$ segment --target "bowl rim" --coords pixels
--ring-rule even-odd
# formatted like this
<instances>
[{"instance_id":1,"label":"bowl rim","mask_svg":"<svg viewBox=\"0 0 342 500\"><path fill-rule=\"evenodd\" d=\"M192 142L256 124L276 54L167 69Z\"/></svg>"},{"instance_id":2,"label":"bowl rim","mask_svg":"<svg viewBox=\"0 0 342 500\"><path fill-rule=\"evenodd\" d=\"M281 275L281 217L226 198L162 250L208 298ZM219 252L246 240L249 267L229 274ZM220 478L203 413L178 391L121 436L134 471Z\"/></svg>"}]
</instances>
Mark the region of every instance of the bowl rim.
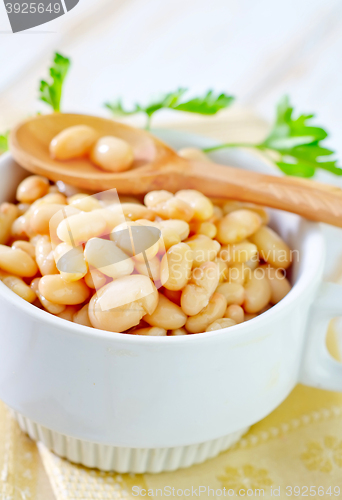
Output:
<instances>
[{"instance_id":1,"label":"bowl rim","mask_svg":"<svg viewBox=\"0 0 342 500\"><path fill-rule=\"evenodd\" d=\"M81 335L89 338L123 342L129 344L161 344L168 345L178 343L203 341L229 334L231 341L246 340L242 335L252 335L257 332L258 328L252 328L269 322L283 309L290 309L293 303L300 298L301 294L306 290L317 280L317 276L322 276L325 253L325 241L320 224L300 218L302 238L306 238L310 248L314 248L316 252L310 252L311 265L305 264L304 272L298 279L290 291L281 301L259 316L248 321L229 328L195 334L176 336L140 336L97 329L77 324L58 317L36 307L21 298L8 288L0 280L0 299L11 303L13 307L20 309L34 320L56 328L62 329L64 334ZM5 153L0 159L0 165L6 161L12 160L10 153ZM286 212L282 212L282 217L286 217Z\"/></svg>"}]
</instances>

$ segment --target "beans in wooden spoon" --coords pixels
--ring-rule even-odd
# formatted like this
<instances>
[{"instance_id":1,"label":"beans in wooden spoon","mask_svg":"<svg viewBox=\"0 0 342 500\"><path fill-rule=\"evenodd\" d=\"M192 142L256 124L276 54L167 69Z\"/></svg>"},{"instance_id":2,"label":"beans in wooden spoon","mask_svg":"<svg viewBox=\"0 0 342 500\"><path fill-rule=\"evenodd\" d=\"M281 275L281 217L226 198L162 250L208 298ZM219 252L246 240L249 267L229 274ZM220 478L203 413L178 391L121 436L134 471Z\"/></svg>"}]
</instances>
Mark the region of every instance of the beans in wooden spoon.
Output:
<instances>
[{"instance_id":1,"label":"beans in wooden spoon","mask_svg":"<svg viewBox=\"0 0 342 500\"><path fill-rule=\"evenodd\" d=\"M34 117L20 124L10 134L10 150L15 160L22 166L31 172L43 175L54 181L60 180L81 188L99 192L116 187L119 193L139 194L158 189L166 189L174 192L181 189L196 189L208 196L230 198L259 204L296 213L311 220L325 222L342 228L342 190L337 187L321 184L314 181L292 177L276 177L211 163L189 161L177 155L175 151L148 132L107 119L86 115L56 113L48 115ZM81 125L93 128L99 137L114 136L127 142L133 150L134 160L130 169L119 173L105 172L96 167L87 156L67 161L61 161L51 158L49 148L52 139L66 128Z\"/></svg>"}]
</instances>

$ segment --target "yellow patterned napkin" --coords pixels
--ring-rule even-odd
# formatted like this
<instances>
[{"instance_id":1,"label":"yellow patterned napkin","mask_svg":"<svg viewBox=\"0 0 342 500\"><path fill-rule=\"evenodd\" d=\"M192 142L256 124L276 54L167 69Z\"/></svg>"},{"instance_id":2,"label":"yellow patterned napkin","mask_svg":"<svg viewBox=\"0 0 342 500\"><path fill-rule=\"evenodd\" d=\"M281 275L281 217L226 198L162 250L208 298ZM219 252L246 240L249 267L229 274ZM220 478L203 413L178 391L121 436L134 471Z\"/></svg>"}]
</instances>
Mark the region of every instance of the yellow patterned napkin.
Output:
<instances>
[{"instance_id":1,"label":"yellow patterned napkin","mask_svg":"<svg viewBox=\"0 0 342 500\"><path fill-rule=\"evenodd\" d=\"M145 496L181 498L191 497L212 498L238 496L271 498L278 497L313 496L332 499L342 495L342 394L318 390L298 385L288 398L273 413L253 427L234 448L202 464L175 472L143 475L103 473L72 464L58 457L39 444L40 457L35 444L21 432L4 405L0 402L0 500L47 500L126 499L141 498ZM268 126L249 112L233 109L216 117L196 119L189 117L181 123L173 123L172 127L214 137L220 140L240 141L257 140L263 136ZM332 328L328 334L329 350L337 357L336 337Z\"/></svg>"},{"instance_id":2,"label":"yellow patterned napkin","mask_svg":"<svg viewBox=\"0 0 342 500\"><path fill-rule=\"evenodd\" d=\"M21 431L17 423L12 417L9 411L0 400L0 500L55 500L54 496L35 443Z\"/></svg>"}]
</instances>

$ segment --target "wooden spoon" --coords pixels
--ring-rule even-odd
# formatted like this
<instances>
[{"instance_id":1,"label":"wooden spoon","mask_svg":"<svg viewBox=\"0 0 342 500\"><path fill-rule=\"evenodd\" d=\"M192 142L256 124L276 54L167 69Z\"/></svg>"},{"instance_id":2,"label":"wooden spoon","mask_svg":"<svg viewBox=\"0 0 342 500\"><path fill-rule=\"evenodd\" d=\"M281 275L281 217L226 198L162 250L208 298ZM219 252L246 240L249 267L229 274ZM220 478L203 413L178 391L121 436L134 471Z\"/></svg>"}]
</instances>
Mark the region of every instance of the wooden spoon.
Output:
<instances>
[{"instance_id":1,"label":"wooden spoon","mask_svg":"<svg viewBox=\"0 0 342 500\"><path fill-rule=\"evenodd\" d=\"M158 189L166 189L173 192L182 189L196 189L208 196L233 199L254 203L295 213L315 221L319 221L342 227L342 192L340 188L290 176L282 177L272 176L207 162L192 162L178 156L176 152L149 133L108 119L84 115L55 113L48 115L34 117L17 126L10 134L10 150L15 160L26 169L34 173L44 175L54 181L61 180L77 187L98 192L116 187L119 193L139 194ZM110 135L119 137L130 143L134 150L135 160L132 169L121 173L111 173L103 171L95 166L86 157L67 161L52 160L49 154L49 145L53 137L66 128L81 124L88 125L97 130L99 136Z\"/></svg>"}]
</instances>

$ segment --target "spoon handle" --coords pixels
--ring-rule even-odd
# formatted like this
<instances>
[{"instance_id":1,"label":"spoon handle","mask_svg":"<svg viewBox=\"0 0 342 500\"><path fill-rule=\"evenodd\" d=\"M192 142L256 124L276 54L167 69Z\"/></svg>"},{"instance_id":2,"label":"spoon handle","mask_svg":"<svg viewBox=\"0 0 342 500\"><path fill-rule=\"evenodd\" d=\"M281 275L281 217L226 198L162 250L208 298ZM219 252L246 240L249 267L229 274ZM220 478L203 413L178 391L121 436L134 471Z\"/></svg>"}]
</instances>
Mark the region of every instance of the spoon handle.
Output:
<instances>
[{"instance_id":1,"label":"spoon handle","mask_svg":"<svg viewBox=\"0 0 342 500\"><path fill-rule=\"evenodd\" d=\"M342 190L338 187L328 185L305 179L290 176L278 177L210 163L204 163L192 162L186 175L188 179L188 185L211 197L224 197L258 204L295 213L313 221L324 222L335 226L342 227Z\"/></svg>"}]
</instances>

